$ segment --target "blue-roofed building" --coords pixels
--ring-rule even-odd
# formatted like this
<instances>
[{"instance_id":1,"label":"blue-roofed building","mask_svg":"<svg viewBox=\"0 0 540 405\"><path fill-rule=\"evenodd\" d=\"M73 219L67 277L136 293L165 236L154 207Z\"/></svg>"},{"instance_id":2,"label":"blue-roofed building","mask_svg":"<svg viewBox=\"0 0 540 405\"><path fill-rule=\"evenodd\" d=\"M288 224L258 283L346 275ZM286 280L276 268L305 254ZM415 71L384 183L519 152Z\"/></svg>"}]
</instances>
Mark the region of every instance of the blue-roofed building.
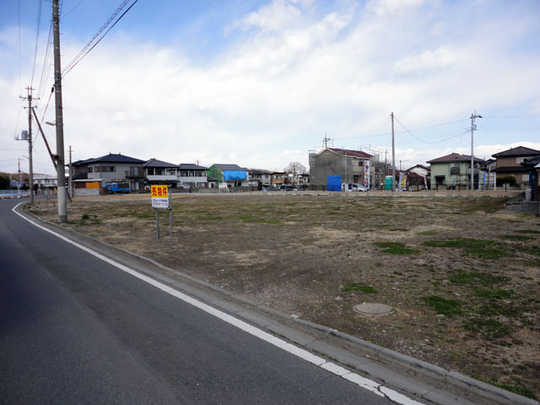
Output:
<instances>
[{"instance_id":1,"label":"blue-roofed building","mask_svg":"<svg viewBox=\"0 0 540 405\"><path fill-rule=\"evenodd\" d=\"M208 176L210 177L218 183L226 183L231 186L236 187L248 185L248 169L239 166L235 164L213 164L208 170Z\"/></svg>"}]
</instances>

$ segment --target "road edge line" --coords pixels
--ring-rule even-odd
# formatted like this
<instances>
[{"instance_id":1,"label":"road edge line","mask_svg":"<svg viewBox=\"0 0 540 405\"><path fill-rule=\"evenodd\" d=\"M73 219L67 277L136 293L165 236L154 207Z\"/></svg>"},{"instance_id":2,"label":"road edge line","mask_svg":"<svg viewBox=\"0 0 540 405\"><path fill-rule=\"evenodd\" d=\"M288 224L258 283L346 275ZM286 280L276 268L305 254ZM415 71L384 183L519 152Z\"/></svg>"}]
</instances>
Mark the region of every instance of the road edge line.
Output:
<instances>
[{"instance_id":1,"label":"road edge line","mask_svg":"<svg viewBox=\"0 0 540 405\"><path fill-rule=\"evenodd\" d=\"M46 232L121 270L142 281L229 324L251 335L314 365L319 368L344 379L374 394L388 399L400 405L425 405L422 403L414 400L377 382L350 371L333 362L328 361L304 349L266 332L261 329L224 312L152 278L85 246L40 224L18 212L17 208L26 202L21 202L12 207L11 211L29 223Z\"/></svg>"}]
</instances>

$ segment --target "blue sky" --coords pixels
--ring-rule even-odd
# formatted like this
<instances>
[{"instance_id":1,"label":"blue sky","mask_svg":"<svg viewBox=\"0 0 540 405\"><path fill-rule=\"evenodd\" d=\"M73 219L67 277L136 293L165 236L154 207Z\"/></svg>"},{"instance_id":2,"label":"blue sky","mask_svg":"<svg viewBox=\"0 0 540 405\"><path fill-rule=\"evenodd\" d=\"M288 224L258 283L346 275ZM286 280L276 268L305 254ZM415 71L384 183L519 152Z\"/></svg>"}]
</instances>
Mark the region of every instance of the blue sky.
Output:
<instances>
[{"instance_id":1,"label":"blue sky","mask_svg":"<svg viewBox=\"0 0 540 405\"><path fill-rule=\"evenodd\" d=\"M325 132L333 141L334 146L361 149L384 156L384 150L390 151L390 111L396 113L396 159L406 167L452 152L470 153L469 116L474 110L483 115L475 135L475 154L482 157L519 144L540 149L540 3L536 0L520 1L470 0L466 1L416 0L319 1L315 0L234 1L139 1L101 44L64 78L65 144L73 146L75 160L117 152L145 159L153 157L173 162L234 163L251 167L281 169L294 160L307 165L308 151L319 149ZM0 109L0 170L15 171L18 159L26 154L24 145L12 137L27 125L19 97L31 80L39 0L8 0L0 4ZM114 11L121 1L86 0L64 0L61 24L64 67ZM52 80L51 58L43 65L51 12L51 1L42 1L42 14L33 87L39 87L43 70L38 113L41 117ZM42 141L36 140L36 171L52 172ZM54 145L54 129L46 126L47 135ZM52 105L44 118L53 122Z\"/></svg>"}]
</instances>

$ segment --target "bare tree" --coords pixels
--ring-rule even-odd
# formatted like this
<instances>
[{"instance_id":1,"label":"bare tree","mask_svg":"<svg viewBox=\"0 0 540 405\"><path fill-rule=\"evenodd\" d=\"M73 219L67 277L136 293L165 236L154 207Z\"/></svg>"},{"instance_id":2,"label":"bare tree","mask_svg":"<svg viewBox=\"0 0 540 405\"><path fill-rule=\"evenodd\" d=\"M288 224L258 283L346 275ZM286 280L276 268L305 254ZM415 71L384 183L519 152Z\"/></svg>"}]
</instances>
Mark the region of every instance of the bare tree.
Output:
<instances>
[{"instance_id":1,"label":"bare tree","mask_svg":"<svg viewBox=\"0 0 540 405\"><path fill-rule=\"evenodd\" d=\"M307 170L305 166L298 162L290 162L287 167L285 167L284 171L289 174L292 175L293 183L296 183L298 174L302 174L307 173Z\"/></svg>"}]
</instances>

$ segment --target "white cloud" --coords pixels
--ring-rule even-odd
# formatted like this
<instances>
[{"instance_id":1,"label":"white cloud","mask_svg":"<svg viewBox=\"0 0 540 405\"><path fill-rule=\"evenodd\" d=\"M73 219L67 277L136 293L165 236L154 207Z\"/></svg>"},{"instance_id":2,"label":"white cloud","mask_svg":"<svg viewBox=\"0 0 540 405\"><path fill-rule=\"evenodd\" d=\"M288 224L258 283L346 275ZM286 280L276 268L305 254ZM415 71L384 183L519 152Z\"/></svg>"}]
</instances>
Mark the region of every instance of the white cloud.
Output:
<instances>
[{"instance_id":1,"label":"white cloud","mask_svg":"<svg viewBox=\"0 0 540 405\"><path fill-rule=\"evenodd\" d=\"M400 12L407 9L418 7L424 4L424 0L368 0L366 7L370 11L371 11L378 15L393 14Z\"/></svg>"},{"instance_id":2,"label":"white cloud","mask_svg":"<svg viewBox=\"0 0 540 405\"><path fill-rule=\"evenodd\" d=\"M443 68L457 63L458 57L455 52L445 47L441 47L433 51L429 50L423 52L417 55L409 56L397 61L395 65L397 70L405 73L409 72Z\"/></svg>"},{"instance_id":3,"label":"white cloud","mask_svg":"<svg viewBox=\"0 0 540 405\"><path fill-rule=\"evenodd\" d=\"M359 13L353 8L334 9L318 16L314 11L316 4L277 0L244 17L235 27L242 34L240 41L230 44L203 66L195 64L189 57L168 46L135 42L126 37L116 41L105 41L66 77L64 87L65 145L73 145L76 160L116 151L144 159L152 157L177 163L199 161L204 164L233 162L245 166L282 170L290 161L299 161L307 166L308 150L318 147L325 132L331 137L349 139L352 145L380 143L383 152L390 138L370 138L363 135L389 131L390 110L412 127L468 116L475 108L482 112L524 105L530 111L537 109L540 84L537 79L540 57L533 52L513 54L513 46L528 32L526 26L514 31L494 31L486 38L486 25L495 25L490 19L456 23L452 30L440 22L445 19L445 10L435 10L436 17L424 19L422 2L369 2L368 10L384 10L379 13ZM467 153L467 141L412 147L410 137L398 139L397 160L423 161L452 152ZM0 132L12 134L17 114L14 107L22 86L12 83L2 70L0 82ZM37 142L38 171L51 171L43 146ZM66 38L63 52L66 62L82 45ZM491 153L494 141L477 146L479 152ZM458 39L455 35L467 26L467 38ZM0 167L7 167L1 161L10 156L0 151ZM501 17L499 25L516 24ZM0 35L0 39L14 35L14 30ZM47 127L50 138L54 140L53 128ZM4 136L2 146L12 139ZM387 15L394 12L390 25ZM409 13L399 13L403 6Z\"/></svg>"}]
</instances>

